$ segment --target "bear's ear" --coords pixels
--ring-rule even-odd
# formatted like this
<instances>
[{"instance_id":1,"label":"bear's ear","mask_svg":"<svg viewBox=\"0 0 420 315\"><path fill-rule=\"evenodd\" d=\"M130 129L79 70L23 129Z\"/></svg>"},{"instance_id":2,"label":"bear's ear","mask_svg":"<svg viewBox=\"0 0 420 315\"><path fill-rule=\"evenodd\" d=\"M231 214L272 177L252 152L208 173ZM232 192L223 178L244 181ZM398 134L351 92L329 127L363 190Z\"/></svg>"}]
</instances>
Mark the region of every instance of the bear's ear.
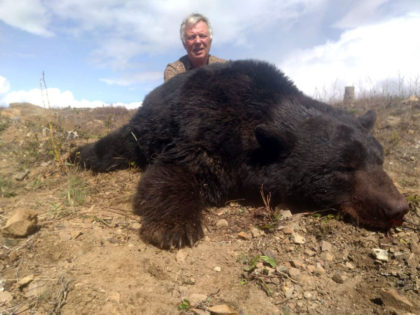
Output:
<instances>
[{"instance_id":1,"label":"bear's ear","mask_svg":"<svg viewBox=\"0 0 420 315\"><path fill-rule=\"evenodd\" d=\"M295 136L288 132L283 132L274 127L262 124L257 126L255 130L255 135L264 155L273 159L287 156L293 148L295 141Z\"/></svg>"},{"instance_id":2,"label":"bear's ear","mask_svg":"<svg viewBox=\"0 0 420 315\"><path fill-rule=\"evenodd\" d=\"M376 114L373 110L369 110L368 112L358 118L358 119L360 123L365 129L370 130L372 129L376 121Z\"/></svg>"}]
</instances>

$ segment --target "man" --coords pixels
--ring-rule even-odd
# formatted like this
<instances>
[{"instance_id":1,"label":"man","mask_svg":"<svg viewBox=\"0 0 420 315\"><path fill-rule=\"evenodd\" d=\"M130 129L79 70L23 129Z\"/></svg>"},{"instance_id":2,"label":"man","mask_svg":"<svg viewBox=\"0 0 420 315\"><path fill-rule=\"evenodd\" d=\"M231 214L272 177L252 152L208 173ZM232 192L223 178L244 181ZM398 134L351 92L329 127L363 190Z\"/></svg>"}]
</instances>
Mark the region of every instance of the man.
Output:
<instances>
[{"instance_id":1,"label":"man","mask_svg":"<svg viewBox=\"0 0 420 315\"><path fill-rule=\"evenodd\" d=\"M187 54L174 63L168 64L164 72L164 78L165 82L176 75L205 65L218 62L223 64L226 60L218 58L209 54L212 40L212 28L207 18L200 14L195 13L190 15L182 22L180 30L180 36Z\"/></svg>"}]
</instances>

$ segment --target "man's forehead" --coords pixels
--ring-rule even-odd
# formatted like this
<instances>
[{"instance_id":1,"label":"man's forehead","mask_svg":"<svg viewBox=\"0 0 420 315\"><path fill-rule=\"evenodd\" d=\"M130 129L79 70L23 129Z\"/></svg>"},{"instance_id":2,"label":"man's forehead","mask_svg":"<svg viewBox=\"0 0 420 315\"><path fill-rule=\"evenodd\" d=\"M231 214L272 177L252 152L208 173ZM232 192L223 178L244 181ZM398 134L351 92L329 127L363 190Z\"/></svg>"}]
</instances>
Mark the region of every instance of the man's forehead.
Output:
<instances>
[{"instance_id":1,"label":"man's forehead","mask_svg":"<svg viewBox=\"0 0 420 315\"><path fill-rule=\"evenodd\" d=\"M186 33L197 32L208 32L208 28L207 24L203 21L200 21L194 24L189 24L186 26L185 31Z\"/></svg>"}]
</instances>

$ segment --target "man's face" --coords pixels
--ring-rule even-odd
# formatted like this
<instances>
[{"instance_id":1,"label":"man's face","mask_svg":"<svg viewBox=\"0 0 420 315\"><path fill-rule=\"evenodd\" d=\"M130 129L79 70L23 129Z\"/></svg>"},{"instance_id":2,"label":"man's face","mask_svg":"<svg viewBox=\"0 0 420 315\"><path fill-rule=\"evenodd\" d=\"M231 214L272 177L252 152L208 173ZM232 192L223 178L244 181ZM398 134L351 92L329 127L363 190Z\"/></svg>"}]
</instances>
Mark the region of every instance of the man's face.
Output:
<instances>
[{"instance_id":1,"label":"man's face","mask_svg":"<svg viewBox=\"0 0 420 315\"><path fill-rule=\"evenodd\" d=\"M211 40L209 34L207 25L204 21L200 21L193 25L188 25L185 29L185 41L184 46L190 59L194 66L201 65L207 62L208 57L211 44Z\"/></svg>"}]
</instances>

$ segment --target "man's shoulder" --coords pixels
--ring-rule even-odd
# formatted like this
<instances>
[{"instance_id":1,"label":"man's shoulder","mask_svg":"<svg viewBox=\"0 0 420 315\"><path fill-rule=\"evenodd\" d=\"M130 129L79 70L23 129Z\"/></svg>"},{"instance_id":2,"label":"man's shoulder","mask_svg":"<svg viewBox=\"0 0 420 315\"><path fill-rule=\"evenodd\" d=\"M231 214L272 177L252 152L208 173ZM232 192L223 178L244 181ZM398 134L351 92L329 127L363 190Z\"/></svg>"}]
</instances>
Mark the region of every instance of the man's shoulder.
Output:
<instances>
[{"instance_id":1,"label":"man's shoulder","mask_svg":"<svg viewBox=\"0 0 420 315\"><path fill-rule=\"evenodd\" d=\"M183 56L174 62L168 64L167 67L170 67L180 71L184 71L187 70L188 66L188 58L187 56Z\"/></svg>"},{"instance_id":2,"label":"man's shoulder","mask_svg":"<svg viewBox=\"0 0 420 315\"><path fill-rule=\"evenodd\" d=\"M165 69L164 74L164 80L165 82L176 75L187 71L188 69L188 63L187 56L183 56L175 62L169 63Z\"/></svg>"},{"instance_id":3,"label":"man's shoulder","mask_svg":"<svg viewBox=\"0 0 420 315\"><path fill-rule=\"evenodd\" d=\"M209 58L209 64L216 63L226 63L227 61L227 60L217 57L213 55L210 55Z\"/></svg>"}]
</instances>

